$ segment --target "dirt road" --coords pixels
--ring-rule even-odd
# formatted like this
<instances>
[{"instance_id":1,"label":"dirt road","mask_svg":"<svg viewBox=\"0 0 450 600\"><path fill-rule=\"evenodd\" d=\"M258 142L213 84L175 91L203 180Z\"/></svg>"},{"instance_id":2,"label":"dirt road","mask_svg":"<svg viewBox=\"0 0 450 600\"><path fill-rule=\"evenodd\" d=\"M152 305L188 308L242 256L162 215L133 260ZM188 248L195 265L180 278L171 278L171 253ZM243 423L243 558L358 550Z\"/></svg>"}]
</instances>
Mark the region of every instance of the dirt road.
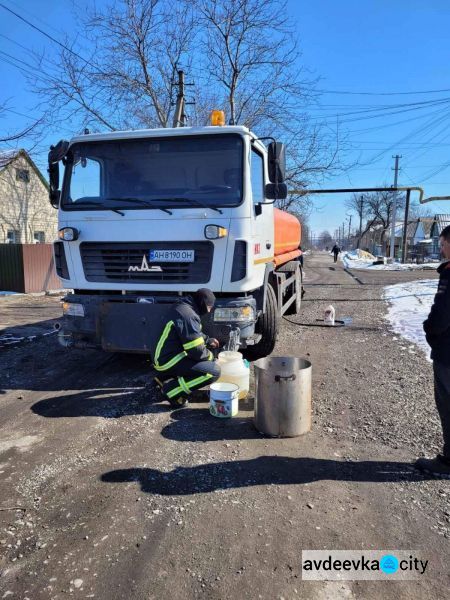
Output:
<instances>
[{"instance_id":1,"label":"dirt road","mask_svg":"<svg viewBox=\"0 0 450 600\"><path fill-rule=\"evenodd\" d=\"M314 417L312 433L293 439L267 439L256 433L252 425L252 400L242 403L239 417L225 422L210 417L205 403L171 413L165 405L154 403L151 388L146 386L149 363L143 358L110 356L92 351L64 351L51 335L0 348L0 599L61 599L66 597L145 600L205 598L210 599L398 599L447 598L449 589L450 509L450 482L425 479L410 467L417 455L438 450L439 429L433 405L431 365L420 351L404 350L385 322L386 304L381 298L382 286L407 279L435 277L434 273L348 272L325 255L309 256L305 264L307 293L301 315L284 320L275 354L304 356L312 360ZM417 582L308 582L301 579L301 549L401 549L418 551L430 563L427 571ZM34 332L47 333L60 310L58 298L19 298L0 299L3 326L33 327ZM339 316L352 317L352 324L334 329L314 327L329 302L335 306Z\"/></svg>"}]
</instances>

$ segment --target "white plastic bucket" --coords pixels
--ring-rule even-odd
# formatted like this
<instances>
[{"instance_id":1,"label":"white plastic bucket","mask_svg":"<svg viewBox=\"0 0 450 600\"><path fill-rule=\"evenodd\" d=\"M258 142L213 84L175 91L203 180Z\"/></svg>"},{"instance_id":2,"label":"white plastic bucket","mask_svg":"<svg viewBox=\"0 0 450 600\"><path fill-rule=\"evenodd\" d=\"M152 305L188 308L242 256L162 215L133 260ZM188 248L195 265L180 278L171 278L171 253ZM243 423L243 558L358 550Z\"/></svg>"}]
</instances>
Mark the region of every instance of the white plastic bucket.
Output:
<instances>
[{"instance_id":1,"label":"white plastic bucket","mask_svg":"<svg viewBox=\"0 0 450 600\"><path fill-rule=\"evenodd\" d=\"M210 414L216 417L223 418L229 418L235 416L238 412L239 386L233 383L217 382L210 386Z\"/></svg>"}]
</instances>

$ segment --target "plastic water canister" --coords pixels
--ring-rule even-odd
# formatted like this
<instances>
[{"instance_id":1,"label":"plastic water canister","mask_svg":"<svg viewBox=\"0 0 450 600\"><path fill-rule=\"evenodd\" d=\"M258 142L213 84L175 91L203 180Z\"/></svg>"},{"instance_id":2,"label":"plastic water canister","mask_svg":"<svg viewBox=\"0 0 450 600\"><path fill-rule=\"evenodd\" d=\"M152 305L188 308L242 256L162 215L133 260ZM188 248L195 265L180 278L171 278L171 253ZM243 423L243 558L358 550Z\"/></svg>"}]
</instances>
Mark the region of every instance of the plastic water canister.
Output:
<instances>
[{"instance_id":1,"label":"plastic water canister","mask_svg":"<svg viewBox=\"0 0 450 600\"><path fill-rule=\"evenodd\" d=\"M243 359L242 352L224 351L218 354L218 363L221 369L221 375L217 382L232 383L237 385L239 389L239 399L245 399L249 391L250 375L250 370L248 362Z\"/></svg>"},{"instance_id":2,"label":"plastic water canister","mask_svg":"<svg viewBox=\"0 0 450 600\"><path fill-rule=\"evenodd\" d=\"M327 325L334 326L335 324L335 311L334 306L330 305L326 308L324 316L324 323Z\"/></svg>"}]
</instances>

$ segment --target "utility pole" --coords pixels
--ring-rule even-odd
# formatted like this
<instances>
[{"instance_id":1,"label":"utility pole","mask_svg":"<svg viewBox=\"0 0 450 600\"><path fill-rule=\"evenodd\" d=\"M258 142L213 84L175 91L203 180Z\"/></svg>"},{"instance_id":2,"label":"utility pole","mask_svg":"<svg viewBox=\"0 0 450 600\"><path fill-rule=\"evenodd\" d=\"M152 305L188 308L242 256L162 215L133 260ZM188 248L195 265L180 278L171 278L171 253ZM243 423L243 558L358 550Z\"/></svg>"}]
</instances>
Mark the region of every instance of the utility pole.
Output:
<instances>
[{"instance_id":1,"label":"utility pole","mask_svg":"<svg viewBox=\"0 0 450 600\"><path fill-rule=\"evenodd\" d=\"M359 214L360 220L359 229L358 248L359 249L361 244L362 230L362 220L363 208L363 204L364 200L362 195L360 196L359 207Z\"/></svg>"},{"instance_id":2,"label":"utility pole","mask_svg":"<svg viewBox=\"0 0 450 600\"><path fill-rule=\"evenodd\" d=\"M342 225L342 246L344 246L345 242L345 220Z\"/></svg>"},{"instance_id":3,"label":"utility pole","mask_svg":"<svg viewBox=\"0 0 450 600\"><path fill-rule=\"evenodd\" d=\"M406 201L404 221L403 231L402 250L402 256L401 261L403 264L406 262L407 250L407 230L409 213L410 197L410 191L408 188L406 195Z\"/></svg>"},{"instance_id":4,"label":"utility pole","mask_svg":"<svg viewBox=\"0 0 450 600\"><path fill-rule=\"evenodd\" d=\"M396 216L397 192L394 192L393 196L392 209L391 235L390 250L390 258L394 261L395 255L395 238ZM399 155L396 155L392 157L395 158L394 177L394 188L397 188L398 182L399 160L403 156Z\"/></svg>"},{"instance_id":5,"label":"utility pole","mask_svg":"<svg viewBox=\"0 0 450 600\"><path fill-rule=\"evenodd\" d=\"M181 69L178 72L178 92L177 97L176 106L173 119L173 127L185 127L185 122L186 116L184 111L185 105L185 90L184 73Z\"/></svg>"},{"instance_id":6,"label":"utility pole","mask_svg":"<svg viewBox=\"0 0 450 600\"><path fill-rule=\"evenodd\" d=\"M352 215L350 215L349 218L348 236L348 246L350 246L350 237L351 229Z\"/></svg>"}]
</instances>

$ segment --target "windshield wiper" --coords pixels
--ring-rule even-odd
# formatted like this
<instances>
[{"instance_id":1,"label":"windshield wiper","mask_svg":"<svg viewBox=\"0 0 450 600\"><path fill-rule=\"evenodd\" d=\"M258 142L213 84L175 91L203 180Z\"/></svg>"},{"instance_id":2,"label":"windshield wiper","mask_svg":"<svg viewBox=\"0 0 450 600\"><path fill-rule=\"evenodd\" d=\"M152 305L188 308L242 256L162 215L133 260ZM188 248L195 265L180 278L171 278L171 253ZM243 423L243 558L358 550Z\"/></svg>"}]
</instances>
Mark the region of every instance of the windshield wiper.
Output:
<instances>
[{"instance_id":1,"label":"windshield wiper","mask_svg":"<svg viewBox=\"0 0 450 600\"><path fill-rule=\"evenodd\" d=\"M208 208L220 213L221 214L223 214L223 212L220 208L213 206L209 206L205 204L194 198L190 197L180 196L181 197L176 197L166 198L163 200L178 202L178 201L191 202L203 208Z\"/></svg>"},{"instance_id":2,"label":"windshield wiper","mask_svg":"<svg viewBox=\"0 0 450 600\"><path fill-rule=\"evenodd\" d=\"M71 203L75 206L97 206L102 209L106 210L110 210L123 216L126 214L124 213L118 209L117 209L110 207L106 207L103 205L99 203L92 201L76 201Z\"/></svg>"},{"instance_id":3,"label":"windshield wiper","mask_svg":"<svg viewBox=\"0 0 450 600\"><path fill-rule=\"evenodd\" d=\"M161 210L171 215L174 213L166 208L159 206L155 205L151 202L139 198L131 197L109 197L105 199L107 200L128 202L130 203L141 204L146 206L150 208L157 209Z\"/></svg>"}]
</instances>

